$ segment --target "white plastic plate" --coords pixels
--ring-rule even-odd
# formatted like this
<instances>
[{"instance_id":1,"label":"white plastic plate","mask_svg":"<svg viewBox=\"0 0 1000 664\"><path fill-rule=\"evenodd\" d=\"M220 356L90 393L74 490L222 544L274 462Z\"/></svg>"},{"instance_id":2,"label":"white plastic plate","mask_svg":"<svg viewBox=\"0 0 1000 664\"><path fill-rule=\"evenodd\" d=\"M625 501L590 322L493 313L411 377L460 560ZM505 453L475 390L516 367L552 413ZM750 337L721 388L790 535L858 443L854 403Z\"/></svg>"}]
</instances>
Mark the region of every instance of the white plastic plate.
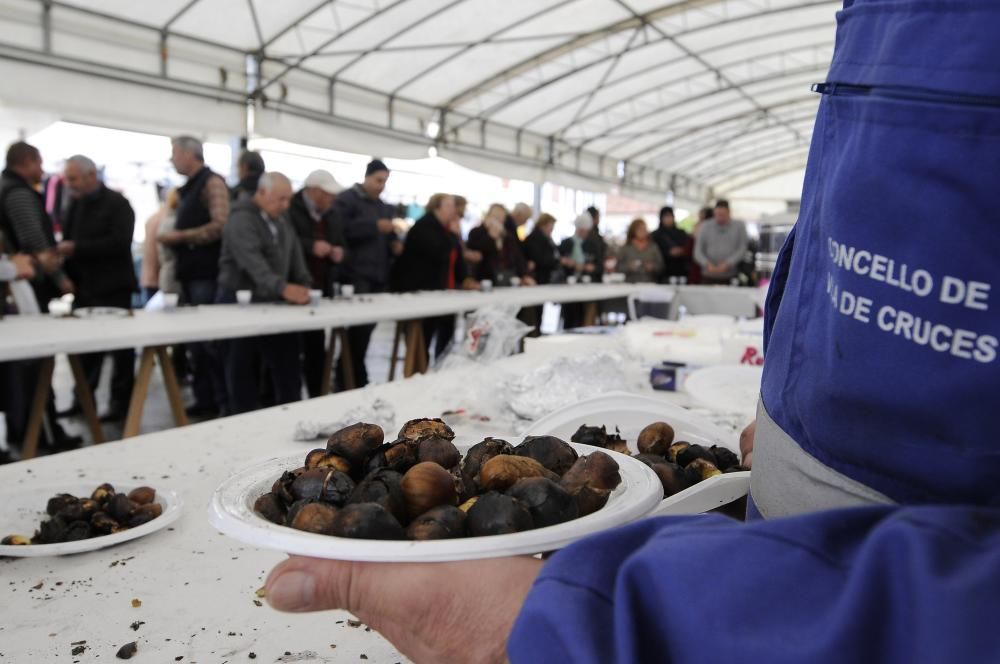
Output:
<instances>
[{"instance_id":1,"label":"white plastic plate","mask_svg":"<svg viewBox=\"0 0 1000 664\"><path fill-rule=\"evenodd\" d=\"M739 365L724 365L699 369L688 375L684 383L684 389L695 402L707 408L744 415L748 422L754 418L762 379L762 367Z\"/></svg>"},{"instance_id":2,"label":"white plastic plate","mask_svg":"<svg viewBox=\"0 0 1000 664\"><path fill-rule=\"evenodd\" d=\"M604 426L612 433L617 427L632 453L637 453L636 441L639 433L645 426L656 421L666 421L675 429L675 440L710 446L714 444L727 447L739 456L739 450L734 434L728 434L695 414L657 398L624 392L612 392L593 397L556 411L534 422L525 435L553 435L568 441L581 425ZM747 494L749 490L750 471L725 474L708 479L663 500L647 516L654 516L701 513L729 503Z\"/></svg>"},{"instance_id":3,"label":"white plastic plate","mask_svg":"<svg viewBox=\"0 0 1000 664\"><path fill-rule=\"evenodd\" d=\"M163 507L162 515L145 524L117 533L72 542L16 546L12 545L0 545L0 557L33 557L65 555L97 550L142 537L169 526L180 516L183 502L175 492L155 486L156 493L155 501ZM0 522L0 537L15 534L31 537L42 520L49 518L44 509L48 499L60 493L68 493L78 497L89 497L98 484L91 482L77 482L55 486L33 487L19 485L16 492L0 494L3 516ZM126 492L143 485L133 482L111 482L118 492Z\"/></svg>"},{"instance_id":4,"label":"white plastic plate","mask_svg":"<svg viewBox=\"0 0 1000 664\"><path fill-rule=\"evenodd\" d=\"M274 524L257 515L252 508L256 499L268 491L282 472L301 466L303 454L271 459L232 474L215 492L210 503L208 513L210 523L221 532L246 544L292 554L329 559L376 562L437 562L478 559L537 553L558 550L583 537L632 522L644 516L662 500L662 487L656 475L646 465L627 456L588 446L573 444L580 456L600 451L610 454L619 465L622 481L602 509L590 515L561 524L513 534L430 541L352 539L309 533ZM471 445L456 444L463 456Z\"/></svg>"}]
</instances>

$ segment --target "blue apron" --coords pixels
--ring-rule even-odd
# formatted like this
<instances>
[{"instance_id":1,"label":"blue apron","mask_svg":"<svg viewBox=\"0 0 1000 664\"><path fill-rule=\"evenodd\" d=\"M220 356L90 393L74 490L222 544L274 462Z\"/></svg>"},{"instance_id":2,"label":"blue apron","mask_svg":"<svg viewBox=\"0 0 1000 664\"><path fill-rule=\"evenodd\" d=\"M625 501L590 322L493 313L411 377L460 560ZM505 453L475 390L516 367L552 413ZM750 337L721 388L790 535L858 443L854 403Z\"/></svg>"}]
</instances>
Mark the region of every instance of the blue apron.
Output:
<instances>
[{"instance_id":1,"label":"blue apron","mask_svg":"<svg viewBox=\"0 0 1000 664\"><path fill-rule=\"evenodd\" d=\"M989 1L910 1L848 1L840 14L834 61L826 82L815 87L822 97L809 158L799 220L780 255L767 308L762 406L775 424L820 463L899 502L1000 505L1000 432L993 419L1000 403L1000 281L997 270L1000 243L1000 3Z\"/></svg>"}]
</instances>

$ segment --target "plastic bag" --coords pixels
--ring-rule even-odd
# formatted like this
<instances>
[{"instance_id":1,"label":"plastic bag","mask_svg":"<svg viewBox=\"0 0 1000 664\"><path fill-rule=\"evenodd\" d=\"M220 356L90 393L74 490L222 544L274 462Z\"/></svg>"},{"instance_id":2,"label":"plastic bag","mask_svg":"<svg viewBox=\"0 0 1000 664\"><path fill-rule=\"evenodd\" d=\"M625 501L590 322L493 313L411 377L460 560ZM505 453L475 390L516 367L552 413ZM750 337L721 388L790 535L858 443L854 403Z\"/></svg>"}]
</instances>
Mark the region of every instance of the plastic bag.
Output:
<instances>
[{"instance_id":1,"label":"plastic bag","mask_svg":"<svg viewBox=\"0 0 1000 664\"><path fill-rule=\"evenodd\" d=\"M519 348L521 339L533 328L516 318L519 307L501 306L492 306L477 310L467 318L465 337L461 343L453 343L435 366L435 370L446 370L467 365L469 362L486 363L514 354Z\"/></svg>"},{"instance_id":2,"label":"plastic bag","mask_svg":"<svg viewBox=\"0 0 1000 664\"><path fill-rule=\"evenodd\" d=\"M327 422L320 422L312 420L303 420L296 423L293 434L294 441L312 441L327 438L337 431L358 422L365 422L379 425L386 432L394 431L396 415L393 406L386 401L378 398L369 404L357 407L343 413L338 420Z\"/></svg>"},{"instance_id":3,"label":"plastic bag","mask_svg":"<svg viewBox=\"0 0 1000 664\"><path fill-rule=\"evenodd\" d=\"M629 374L626 370L624 357L618 353L601 352L585 357L558 357L521 376L508 380L503 392L507 397L508 407L520 418L533 421L560 408L600 393L623 390L628 391L630 384Z\"/></svg>"}]
</instances>

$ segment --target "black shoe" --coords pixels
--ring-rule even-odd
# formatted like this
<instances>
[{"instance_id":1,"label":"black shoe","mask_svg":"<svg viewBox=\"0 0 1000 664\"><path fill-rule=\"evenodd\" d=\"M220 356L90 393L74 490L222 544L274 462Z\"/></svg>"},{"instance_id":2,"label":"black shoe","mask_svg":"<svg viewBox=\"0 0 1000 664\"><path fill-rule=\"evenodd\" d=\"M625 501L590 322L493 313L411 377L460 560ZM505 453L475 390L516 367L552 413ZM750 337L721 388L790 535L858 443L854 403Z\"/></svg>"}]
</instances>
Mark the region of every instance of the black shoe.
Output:
<instances>
[{"instance_id":1,"label":"black shoe","mask_svg":"<svg viewBox=\"0 0 1000 664\"><path fill-rule=\"evenodd\" d=\"M64 418L76 417L82 415L82 408L79 403L74 403L71 407L65 410L61 411L57 411L56 417L61 419Z\"/></svg>"},{"instance_id":2,"label":"black shoe","mask_svg":"<svg viewBox=\"0 0 1000 664\"><path fill-rule=\"evenodd\" d=\"M12 454L7 450L0 450L0 465L4 465L16 461Z\"/></svg>"},{"instance_id":3,"label":"black shoe","mask_svg":"<svg viewBox=\"0 0 1000 664\"><path fill-rule=\"evenodd\" d=\"M216 408L196 404L186 409L186 413L190 418L211 419L219 416L219 412Z\"/></svg>"},{"instance_id":4,"label":"black shoe","mask_svg":"<svg viewBox=\"0 0 1000 664\"><path fill-rule=\"evenodd\" d=\"M83 446L83 438L80 436L72 436L63 434L65 435L56 437L55 441L48 444L47 449L52 452L60 452L74 450Z\"/></svg>"}]
</instances>

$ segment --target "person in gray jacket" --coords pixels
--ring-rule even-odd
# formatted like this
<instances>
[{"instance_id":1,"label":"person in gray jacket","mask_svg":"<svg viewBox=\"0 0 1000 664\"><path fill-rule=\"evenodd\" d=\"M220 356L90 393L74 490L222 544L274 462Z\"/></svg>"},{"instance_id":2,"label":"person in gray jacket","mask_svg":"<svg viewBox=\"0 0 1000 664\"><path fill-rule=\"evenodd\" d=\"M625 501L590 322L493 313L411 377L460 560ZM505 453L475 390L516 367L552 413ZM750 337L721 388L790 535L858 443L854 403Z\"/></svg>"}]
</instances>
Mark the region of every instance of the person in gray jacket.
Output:
<instances>
[{"instance_id":1,"label":"person in gray jacket","mask_svg":"<svg viewBox=\"0 0 1000 664\"><path fill-rule=\"evenodd\" d=\"M233 303L237 290L251 290L254 302L285 302L295 305L308 304L310 279L297 238L286 216L293 192L289 179L279 173L266 173L261 177L254 197L236 203L224 228L219 266L219 303ZM277 405L301 399L301 373L299 363L299 334L289 333L233 339L226 343L225 368L230 414L243 413L257 408L259 364L269 368Z\"/></svg>"},{"instance_id":2,"label":"person in gray jacket","mask_svg":"<svg viewBox=\"0 0 1000 664\"><path fill-rule=\"evenodd\" d=\"M702 268L702 282L706 284L729 284L731 279L737 276L739 264L747 252L748 246L748 238L745 224L740 221L735 221L731 218L728 201L720 200L715 205L713 218L706 221L698 233L695 241L694 252L695 261Z\"/></svg>"}]
</instances>

